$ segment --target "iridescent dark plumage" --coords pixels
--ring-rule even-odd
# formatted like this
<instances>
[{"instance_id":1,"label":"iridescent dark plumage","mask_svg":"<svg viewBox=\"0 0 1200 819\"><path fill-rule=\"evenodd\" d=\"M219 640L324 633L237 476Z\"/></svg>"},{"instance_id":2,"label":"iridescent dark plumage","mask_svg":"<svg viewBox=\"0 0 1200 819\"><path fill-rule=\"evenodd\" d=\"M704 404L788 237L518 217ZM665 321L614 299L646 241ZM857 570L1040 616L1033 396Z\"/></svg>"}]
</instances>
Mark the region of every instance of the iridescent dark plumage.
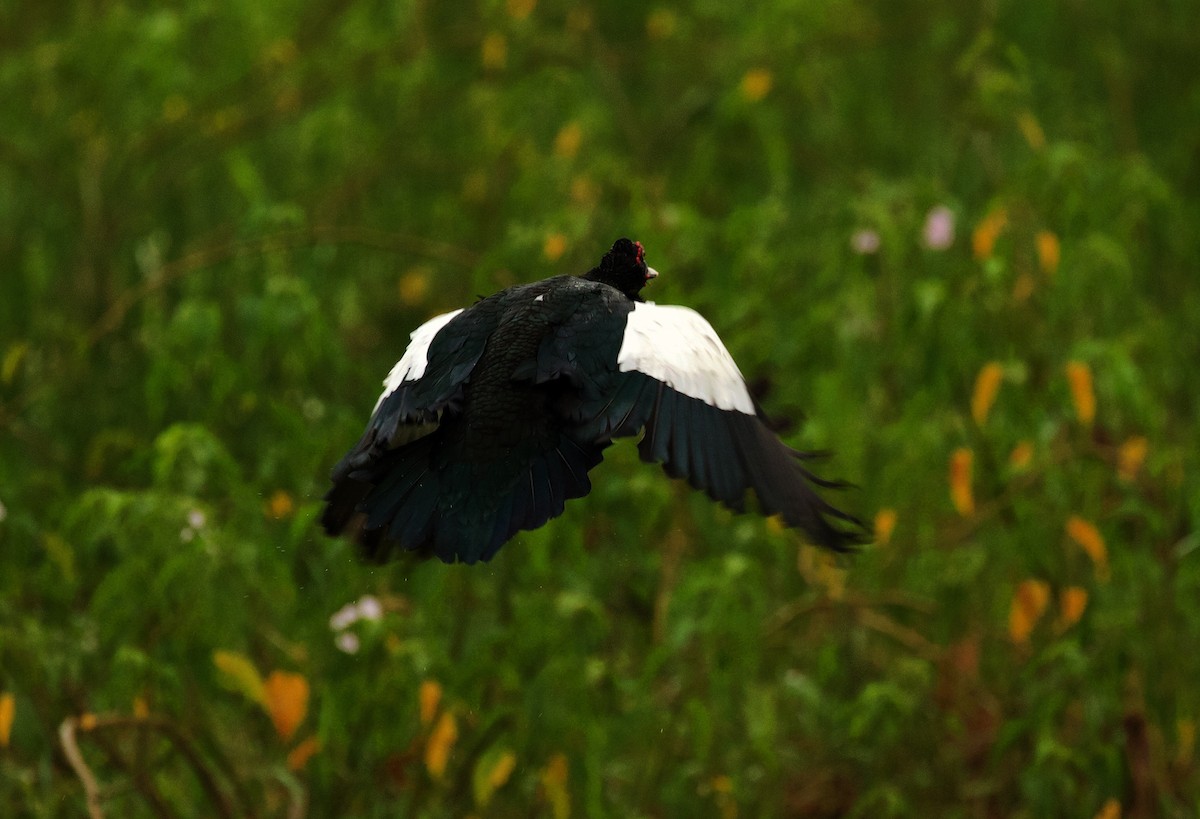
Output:
<instances>
[{"instance_id":1,"label":"iridescent dark plumage","mask_svg":"<svg viewBox=\"0 0 1200 819\"><path fill-rule=\"evenodd\" d=\"M706 321L692 310L644 303L640 291L657 273L646 265L641 244L620 238L595 268L581 277L561 276L508 289L463 310L433 319L414 332L411 346L389 376L363 437L335 468L322 522L328 533L350 535L372 558L385 559L396 549L437 556L446 562L487 560L520 529L534 529L562 512L566 501L590 492L589 472L613 439L643 432L639 454L735 510L743 511L746 490L754 489L764 514L777 514L820 544L839 551L863 540L859 521L825 502L811 485L831 486L803 468L800 454L782 444L766 426L731 357ZM850 530L832 525L830 518L852 523Z\"/></svg>"}]
</instances>

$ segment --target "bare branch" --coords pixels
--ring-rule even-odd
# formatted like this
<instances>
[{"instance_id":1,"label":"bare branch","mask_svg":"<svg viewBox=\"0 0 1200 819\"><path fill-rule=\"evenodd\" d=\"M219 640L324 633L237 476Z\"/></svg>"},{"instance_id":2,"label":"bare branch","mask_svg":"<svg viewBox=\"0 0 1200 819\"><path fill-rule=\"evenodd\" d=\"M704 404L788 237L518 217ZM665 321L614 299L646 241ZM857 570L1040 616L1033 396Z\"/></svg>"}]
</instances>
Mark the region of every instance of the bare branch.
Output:
<instances>
[{"instance_id":1,"label":"bare branch","mask_svg":"<svg viewBox=\"0 0 1200 819\"><path fill-rule=\"evenodd\" d=\"M89 819L104 819L104 815L100 805L101 795L99 784L84 760L78 746L75 735L78 722L73 716L64 720L59 729L60 741L68 761L84 788Z\"/></svg>"},{"instance_id":2,"label":"bare branch","mask_svg":"<svg viewBox=\"0 0 1200 819\"><path fill-rule=\"evenodd\" d=\"M90 732L131 728L156 731L164 736L184 758L195 774L203 790L222 819L234 819L238 814L207 765L193 745L173 723L162 717L156 716L139 717L122 715L102 715L89 717L86 731ZM95 776L84 760L76 736L81 721L75 717L68 717L60 726L60 740L69 763L84 786L90 819L104 819L101 803L104 795ZM114 756L141 794L161 814L166 809L151 781L146 778L143 772L131 770L127 762L118 756Z\"/></svg>"}]
</instances>

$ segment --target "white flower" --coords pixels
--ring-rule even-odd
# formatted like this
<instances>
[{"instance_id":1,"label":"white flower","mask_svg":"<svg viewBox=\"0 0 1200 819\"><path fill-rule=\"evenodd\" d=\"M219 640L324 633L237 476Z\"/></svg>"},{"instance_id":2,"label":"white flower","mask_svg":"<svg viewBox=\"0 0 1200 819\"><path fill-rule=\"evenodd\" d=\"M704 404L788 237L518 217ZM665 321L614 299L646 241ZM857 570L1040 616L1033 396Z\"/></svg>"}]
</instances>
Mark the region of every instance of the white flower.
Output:
<instances>
[{"instance_id":1,"label":"white flower","mask_svg":"<svg viewBox=\"0 0 1200 819\"><path fill-rule=\"evenodd\" d=\"M351 631L342 631L335 637L335 645L343 652L349 654L354 654L358 652L360 647L360 641L358 635Z\"/></svg>"},{"instance_id":2,"label":"white flower","mask_svg":"<svg viewBox=\"0 0 1200 819\"><path fill-rule=\"evenodd\" d=\"M335 631L341 631L347 628L359 619L359 612L355 604L349 603L344 606L331 616L329 622L330 628Z\"/></svg>"},{"instance_id":3,"label":"white flower","mask_svg":"<svg viewBox=\"0 0 1200 819\"><path fill-rule=\"evenodd\" d=\"M187 515L187 522L192 529L198 530L203 528L206 523L206 517L203 511L194 507Z\"/></svg>"},{"instance_id":4,"label":"white flower","mask_svg":"<svg viewBox=\"0 0 1200 819\"><path fill-rule=\"evenodd\" d=\"M357 606L358 615L362 620L377 621L383 617L383 609L382 605L378 599L371 595L366 595L359 599Z\"/></svg>"}]
</instances>

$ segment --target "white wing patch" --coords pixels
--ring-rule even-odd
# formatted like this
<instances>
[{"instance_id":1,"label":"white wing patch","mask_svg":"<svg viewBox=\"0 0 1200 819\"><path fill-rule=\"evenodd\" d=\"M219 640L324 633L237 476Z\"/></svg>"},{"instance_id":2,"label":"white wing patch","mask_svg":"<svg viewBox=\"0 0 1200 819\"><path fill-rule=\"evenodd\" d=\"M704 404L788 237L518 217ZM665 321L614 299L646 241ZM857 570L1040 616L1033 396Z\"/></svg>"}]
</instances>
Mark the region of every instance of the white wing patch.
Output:
<instances>
[{"instance_id":1,"label":"white wing patch","mask_svg":"<svg viewBox=\"0 0 1200 819\"><path fill-rule=\"evenodd\" d=\"M409 346L403 355L390 371L384 382L384 389L375 406L376 411L382 402L404 382L418 380L423 376L428 364L428 350L434 338L441 329L463 310L461 309L437 316L423 324L411 333Z\"/></svg>"},{"instance_id":2,"label":"white wing patch","mask_svg":"<svg viewBox=\"0 0 1200 819\"><path fill-rule=\"evenodd\" d=\"M757 413L738 367L710 324L699 314L686 307L638 303L629 315L618 357L619 371L626 372L636 370L665 383L677 391L723 410L734 410L750 415Z\"/></svg>"}]
</instances>

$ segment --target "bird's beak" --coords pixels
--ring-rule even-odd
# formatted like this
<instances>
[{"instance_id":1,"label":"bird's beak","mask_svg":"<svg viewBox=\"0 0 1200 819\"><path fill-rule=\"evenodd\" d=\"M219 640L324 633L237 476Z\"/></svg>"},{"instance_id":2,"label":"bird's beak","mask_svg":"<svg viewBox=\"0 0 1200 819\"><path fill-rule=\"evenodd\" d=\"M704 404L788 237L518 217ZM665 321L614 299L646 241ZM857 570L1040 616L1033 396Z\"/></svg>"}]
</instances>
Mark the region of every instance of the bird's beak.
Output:
<instances>
[{"instance_id":1,"label":"bird's beak","mask_svg":"<svg viewBox=\"0 0 1200 819\"><path fill-rule=\"evenodd\" d=\"M651 279L655 278L659 275L658 271L651 267L647 266L646 271L646 278L648 282Z\"/></svg>"}]
</instances>

